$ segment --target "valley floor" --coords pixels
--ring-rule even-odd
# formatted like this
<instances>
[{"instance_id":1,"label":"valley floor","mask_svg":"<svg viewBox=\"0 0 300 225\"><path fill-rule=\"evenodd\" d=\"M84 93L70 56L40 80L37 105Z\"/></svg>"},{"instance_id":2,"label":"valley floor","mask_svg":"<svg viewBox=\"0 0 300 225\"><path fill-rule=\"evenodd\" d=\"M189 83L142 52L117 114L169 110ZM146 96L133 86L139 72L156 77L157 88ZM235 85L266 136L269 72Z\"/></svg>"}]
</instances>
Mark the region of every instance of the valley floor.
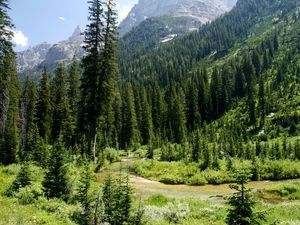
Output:
<instances>
[{"instance_id":1,"label":"valley floor","mask_svg":"<svg viewBox=\"0 0 300 225\"><path fill-rule=\"evenodd\" d=\"M134 191L134 207L138 207L140 198L144 211L144 220L145 224L154 225L165 225L169 224L190 225L224 225L226 216L227 205L225 197L233 193L228 184L196 186L182 185L170 185L147 179L130 173L130 183ZM7 197L4 193L10 185L20 168L19 164L6 167L0 167L0 225L33 225L37 224L52 225L68 225L77 224L74 220L74 214L78 209L76 205L68 204L60 200L47 200L41 197L33 201L32 197L29 193L34 193L30 189L22 191L20 194L14 197ZM282 186L300 185L300 180L290 180L288 181L264 181L252 182L247 186L254 189L255 194L259 200L255 210L266 213L266 221L261 224L300 225L300 202L291 198L265 192L271 188L276 193L283 190ZM99 187L107 174L110 173L117 176L120 172L126 174L128 166L141 159L134 159L130 158L123 158L122 162L114 163L109 166L105 169L97 174L97 182ZM40 181L38 177L32 189L39 189ZM40 171L35 175L41 178L42 169L33 167L35 171ZM299 196L294 199L300 199L300 194Z\"/></svg>"}]
</instances>

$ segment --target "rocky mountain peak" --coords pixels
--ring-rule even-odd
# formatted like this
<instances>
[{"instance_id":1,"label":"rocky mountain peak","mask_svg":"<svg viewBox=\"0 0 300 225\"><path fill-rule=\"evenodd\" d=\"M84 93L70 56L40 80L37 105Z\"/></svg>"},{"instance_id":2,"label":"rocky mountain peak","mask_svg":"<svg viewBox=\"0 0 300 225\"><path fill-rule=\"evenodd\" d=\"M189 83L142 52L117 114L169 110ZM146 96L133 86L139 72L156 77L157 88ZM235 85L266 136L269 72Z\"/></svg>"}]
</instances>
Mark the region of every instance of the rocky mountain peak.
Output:
<instances>
[{"instance_id":1,"label":"rocky mountain peak","mask_svg":"<svg viewBox=\"0 0 300 225\"><path fill-rule=\"evenodd\" d=\"M31 47L24 51L17 53L17 58L18 72L22 73L28 70L37 69L41 69L45 66L49 68L50 70L56 67L58 63L63 61L67 63L71 62L73 57L81 58L84 54L84 50L82 48L82 44L84 40L84 35L83 37L81 27L77 26L74 31L72 35L66 40L65 40L53 45L47 43L43 43L33 47Z\"/></svg>"},{"instance_id":2,"label":"rocky mountain peak","mask_svg":"<svg viewBox=\"0 0 300 225\"><path fill-rule=\"evenodd\" d=\"M83 31L80 27L79 25L78 25L73 32L72 36L69 38L76 38L82 35Z\"/></svg>"},{"instance_id":3,"label":"rocky mountain peak","mask_svg":"<svg viewBox=\"0 0 300 225\"><path fill-rule=\"evenodd\" d=\"M120 34L124 35L134 27L140 24L141 22L149 17L169 16L178 17L189 17L193 21L204 23L208 22L214 19L224 13L228 11L236 4L237 0L163 0L165 1L157 0L140 0L132 9L126 18L121 22L120 27Z\"/></svg>"}]
</instances>

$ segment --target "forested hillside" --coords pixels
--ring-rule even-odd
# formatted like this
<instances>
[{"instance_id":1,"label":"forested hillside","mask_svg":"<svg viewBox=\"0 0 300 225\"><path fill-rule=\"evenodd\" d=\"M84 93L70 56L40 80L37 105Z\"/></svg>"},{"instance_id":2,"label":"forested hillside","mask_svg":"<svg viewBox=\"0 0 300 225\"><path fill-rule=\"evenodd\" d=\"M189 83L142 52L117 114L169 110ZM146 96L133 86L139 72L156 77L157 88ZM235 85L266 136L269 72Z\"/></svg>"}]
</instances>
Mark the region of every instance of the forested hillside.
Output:
<instances>
[{"instance_id":1,"label":"forested hillside","mask_svg":"<svg viewBox=\"0 0 300 225\"><path fill-rule=\"evenodd\" d=\"M11 202L17 202L18 209L25 205L31 210L38 209L40 221L47 217L48 224L96 224L107 223L113 225L137 224L204 224L213 219L213 224L258 224L272 224L290 219L297 222L300 218L294 212L276 220L269 214L252 211L255 203L245 185L250 181L300 179L300 2L296 0L240 0L230 12L190 33L180 29L180 24L186 21L167 18L149 18L118 41L115 4L113 0L102 1L96 0L89 1L89 23L84 33L84 57L80 62L75 58L70 66L60 63L53 74L45 67L38 83L28 76L23 84L18 80L12 43L12 32L6 29L14 27L7 13L9 9L7 0L0 0L0 164L0 182L0 195L4 198L1 211L11 207ZM197 213L200 202L181 200L189 206L176 205L177 200L162 196L149 196L149 190L145 187L146 197L140 196L131 188L129 172L147 179L148 184L158 181L165 184L216 185L237 182L237 186L231 186L237 193L227 199L228 209L220 200L222 210L213 209L214 217L204 213L203 218ZM256 193L256 197L265 198L271 193L282 198L299 199L299 189L289 182L285 185L277 186ZM260 201L258 209L271 209L273 205ZM181 35L165 42L159 42L174 32ZM280 205L271 213L279 215L284 205ZM5 213L6 222L15 213ZM22 211L22 218L28 218L28 211ZM169 207L159 216L160 207ZM120 168L116 169L114 162L119 162ZM244 211L236 212L241 206ZM61 203L63 208L56 209ZM116 177L116 170L121 174ZM228 214L225 221L225 210ZM280 188L288 190L280 192ZM93 178L95 171L97 178Z\"/></svg>"}]
</instances>

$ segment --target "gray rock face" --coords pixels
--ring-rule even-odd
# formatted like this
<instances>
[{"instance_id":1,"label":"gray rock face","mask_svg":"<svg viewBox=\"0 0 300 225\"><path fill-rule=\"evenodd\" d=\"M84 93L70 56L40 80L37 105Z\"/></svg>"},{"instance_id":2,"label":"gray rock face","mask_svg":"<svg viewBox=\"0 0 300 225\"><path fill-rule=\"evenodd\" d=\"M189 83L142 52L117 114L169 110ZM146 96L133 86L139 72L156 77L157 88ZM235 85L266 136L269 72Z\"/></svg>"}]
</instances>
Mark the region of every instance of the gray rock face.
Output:
<instances>
[{"instance_id":1,"label":"gray rock face","mask_svg":"<svg viewBox=\"0 0 300 225\"><path fill-rule=\"evenodd\" d=\"M123 35L125 34L144 20L149 17L167 16L180 17L190 17L194 21L199 22L203 24L212 20L224 13L228 11L236 4L237 0L162 0L140 0L138 4L135 5L127 17L121 22L120 27L120 34Z\"/></svg>"},{"instance_id":2,"label":"gray rock face","mask_svg":"<svg viewBox=\"0 0 300 225\"><path fill-rule=\"evenodd\" d=\"M17 53L17 63L18 67L17 67L19 74L27 70L31 70L35 68L41 69L45 66L51 70L55 68L57 64L63 61L69 64L74 56L78 58L82 58L84 54L84 50L83 50L82 46L84 39L84 37L80 28L76 27L74 31L72 36L66 40L53 45L47 43L43 43L34 47L32 47L22 52Z\"/></svg>"},{"instance_id":3,"label":"gray rock face","mask_svg":"<svg viewBox=\"0 0 300 225\"><path fill-rule=\"evenodd\" d=\"M40 64L45 58L47 53L51 47L51 45L46 42L30 48L22 52L17 53L17 68L18 72L24 71L24 70L33 68L34 67Z\"/></svg>"}]
</instances>

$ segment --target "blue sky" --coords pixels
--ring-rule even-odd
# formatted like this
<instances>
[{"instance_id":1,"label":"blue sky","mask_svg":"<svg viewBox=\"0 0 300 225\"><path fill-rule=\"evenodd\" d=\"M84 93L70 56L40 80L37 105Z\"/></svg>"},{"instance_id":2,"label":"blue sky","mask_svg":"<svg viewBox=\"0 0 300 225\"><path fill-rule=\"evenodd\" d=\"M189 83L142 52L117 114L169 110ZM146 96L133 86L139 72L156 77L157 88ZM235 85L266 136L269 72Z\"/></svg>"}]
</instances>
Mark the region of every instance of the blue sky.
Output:
<instances>
[{"instance_id":1,"label":"blue sky","mask_svg":"<svg viewBox=\"0 0 300 225\"><path fill-rule=\"evenodd\" d=\"M87 22L88 8L87 0L9 0L11 10L9 13L15 25L15 34L14 41L16 45L15 49L19 51L43 42L54 43L68 38L72 33L78 24L81 28L85 28ZM139 0L116 0L117 8L119 12L119 20L124 19L130 10Z\"/></svg>"}]
</instances>

